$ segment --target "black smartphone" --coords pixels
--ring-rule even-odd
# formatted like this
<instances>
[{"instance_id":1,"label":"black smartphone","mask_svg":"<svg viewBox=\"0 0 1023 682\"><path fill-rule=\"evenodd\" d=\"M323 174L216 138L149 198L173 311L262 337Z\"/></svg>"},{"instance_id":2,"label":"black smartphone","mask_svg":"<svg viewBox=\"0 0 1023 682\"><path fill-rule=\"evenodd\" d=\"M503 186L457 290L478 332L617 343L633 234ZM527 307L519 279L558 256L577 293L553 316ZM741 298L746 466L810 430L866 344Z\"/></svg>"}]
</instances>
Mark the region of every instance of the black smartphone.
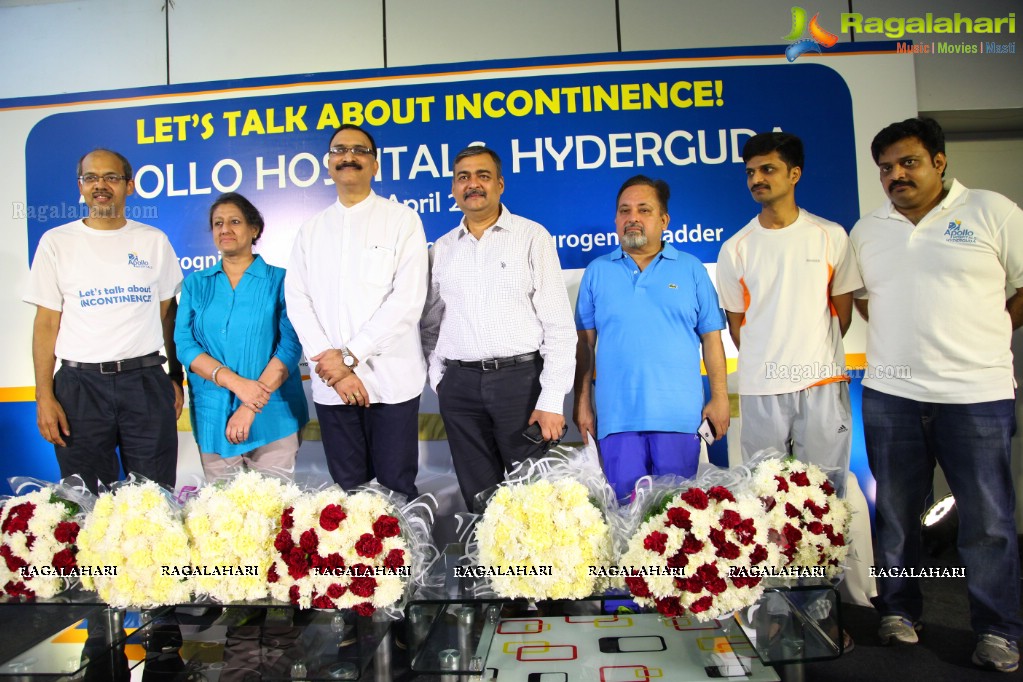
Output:
<instances>
[{"instance_id":1,"label":"black smartphone","mask_svg":"<svg viewBox=\"0 0 1023 682\"><path fill-rule=\"evenodd\" d=\"M522 436L527 440L535 444L540 445L545 442L543 438L541 428L538 422L530 424L522 433Z\"/></svg>"},{"instance_id":2,"label":"black smartphone","mask_svg":"<svg viewBox=\"0 0 1023 682\"><path fill-rule=\"evenodd\" d=\"M559 438L551 441L547 441L543 439L542 430L538 422L530 424L522 433L522 436L529 441L542 447L545 451L558 444L567 433L568 427L565 425Z\"/></svg>"}]
</instances>

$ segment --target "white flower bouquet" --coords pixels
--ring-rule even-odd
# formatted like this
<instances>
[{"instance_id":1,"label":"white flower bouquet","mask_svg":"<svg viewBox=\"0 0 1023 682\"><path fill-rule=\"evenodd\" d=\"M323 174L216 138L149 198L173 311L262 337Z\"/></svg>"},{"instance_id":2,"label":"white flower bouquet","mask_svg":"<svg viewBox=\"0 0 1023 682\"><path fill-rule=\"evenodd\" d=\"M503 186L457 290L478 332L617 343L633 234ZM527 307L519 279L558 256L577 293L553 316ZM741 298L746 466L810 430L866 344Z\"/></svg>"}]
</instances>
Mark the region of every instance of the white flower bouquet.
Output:
<instances>
[{"instance_id":1,"label":"white flower bouquet","mask_svg":"<svg viewBox=\"0 0 1023 682\"><path fill-rule=\"evenodd\" d=\"M132 476L99 495L78 536L78 564L99 567L105 570L81 576L83 587L96 591L107 604L120 609L131 606L148 607L189 602L191 587L182 569L190 566L190 548L180 510L172 500L169 493L154 482Z\"/></svg>"},{"instance_id":2,"label":"white flower bouquet","mask_svg":"<svg viewBox=\"0 0 1023 682\"><path fill-rule=\"evenodd\" d=\"M275 536L279 533L282 513L301 493L293 484L249 470L227 481L205 486L185 506L185 524L190 544L193 588L196 594L202 594L222 603L249 601L265 598L269 595L268 570L273 562Z\"/></svg>"},{"instance_id":3,"label":"white flower bouquet","mask_svg":"<svg viewBox=\"0 0 1023 682\"><path fill-rule=\"evenodd\" d=\"M569 451L566 455L525 462L502 483L490 498L483 514L476 522L473 542L469 543L470 556L480 576L488 578L490 587L498 596L509 598L550 599L579 599L605 590L610 584L606 568L613 563L614 549L608 510L616 507L613 493L604 480L593 452Z\"/></svg>"}]
</instances>

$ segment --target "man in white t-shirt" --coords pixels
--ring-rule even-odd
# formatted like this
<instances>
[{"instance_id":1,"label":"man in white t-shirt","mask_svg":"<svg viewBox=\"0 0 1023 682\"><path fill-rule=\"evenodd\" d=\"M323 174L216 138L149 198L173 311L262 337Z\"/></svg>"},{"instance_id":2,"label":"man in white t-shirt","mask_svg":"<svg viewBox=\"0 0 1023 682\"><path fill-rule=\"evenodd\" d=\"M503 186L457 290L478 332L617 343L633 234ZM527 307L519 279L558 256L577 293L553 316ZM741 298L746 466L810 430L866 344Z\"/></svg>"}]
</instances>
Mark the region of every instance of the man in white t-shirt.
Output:
<instances>
[{"instance_id":1,"label":"man in white t-shirt","mask_svg":"<svg viewBox=\"0 0 1023 682\"><path fill-rule=\"evenodd\" d=\"M787 132L758 133L743 148L748 188L762 211L721 247L717 268L717 284L732 340L739 351L738 361L742 452L745 460L761 449L772 447L827 469L839 493L843 495L851 444L852 423L842 337L850 324L853 291L862 286L844 228L797 207L795 191L803 170L804 154L801 139Z\"/></svg>"},{"instance_id":2,"label":"man in white t-shirt","mask_svg":"<svg viewBox=\"0 0 1023 682\"><path fill-rule=\"evenodd\" d=\"M121 154L100 148L83 156L78 162L78 188L88 209L88 217L46 231L37 247L24 300L37 306L33 342L38 427L43 438L54 444L62 478L78 473L94 491L97 481L108 485L118 479L117 449L124 472L140 474L173 490L177 459L176 420L182 407L181 369L175 357L173 337L175 299L183 279L174 250L163 231L125 218L126 198L135 191L131 166ZM166 347L175 381L164 370L160 347ZM54 373L57 358L62 366Z\"/></svg>"},{"instance_id":3,"label":"man in white t-shirt","mask_svg":"<svg viewBox=\"0 0 1023 682\"><path fill-rule=\"evenodd\" d=\"M888 126L876 135L870 148L889 202L859 219L850 236L864 284L855 304L868 323L867 350L868 371L863 383L863 421L868 460L876 482L876 529L878 566L899 575L919 565L921 518L930 497L935 463L941 466L954 497L959 517L958 550L966 571L972 628L979 639L972 660L978 665L1010 673L1018 668L1018 640L1023 631L1020 615L1020 572L1011 463L1011 438L1015 430L1015 390L1011 349L1012 330L1023 323L1023 211L1005 196L942 181L947 164L943 130L932 119L910 119ZM923 603L917 578L879 577L877 606L882 616L879 634L883 643L916 644ZM1006 301L1006 284L1017 292Z\"/></svg>"}]
</instances>

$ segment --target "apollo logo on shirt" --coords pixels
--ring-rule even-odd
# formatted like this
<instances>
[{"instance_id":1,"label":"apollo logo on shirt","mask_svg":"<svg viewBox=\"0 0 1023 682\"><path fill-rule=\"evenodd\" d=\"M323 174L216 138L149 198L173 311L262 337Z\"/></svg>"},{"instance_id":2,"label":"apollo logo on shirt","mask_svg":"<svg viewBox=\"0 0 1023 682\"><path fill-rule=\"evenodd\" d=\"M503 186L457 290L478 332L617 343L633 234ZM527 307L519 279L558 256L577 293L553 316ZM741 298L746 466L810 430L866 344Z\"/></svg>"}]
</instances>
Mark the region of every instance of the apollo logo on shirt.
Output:
<instances>
[{"instance_id":1,"label":"apollo logo on shirt","mask_svg":"<svg viewBox=\"0 0 1023 682\"><path fill-rule=\"evenodd\" d=\"M973 231L963 227L960 220L953 220L948 223L947 228L944 234L947 243L976 243L976 238Z\"/></svg>"},{"instance_id":2,"label":"apollo logo on shirt","mask_svg":"<svg viewBox=\"0 0 1023 682\"><path fill-rule=\"evenodd\" d=\"M133 267L138 268L149 269L153 269L149 262L141 258L134 252L128 252L128 264Z\"/></svg>"}]
</instances>

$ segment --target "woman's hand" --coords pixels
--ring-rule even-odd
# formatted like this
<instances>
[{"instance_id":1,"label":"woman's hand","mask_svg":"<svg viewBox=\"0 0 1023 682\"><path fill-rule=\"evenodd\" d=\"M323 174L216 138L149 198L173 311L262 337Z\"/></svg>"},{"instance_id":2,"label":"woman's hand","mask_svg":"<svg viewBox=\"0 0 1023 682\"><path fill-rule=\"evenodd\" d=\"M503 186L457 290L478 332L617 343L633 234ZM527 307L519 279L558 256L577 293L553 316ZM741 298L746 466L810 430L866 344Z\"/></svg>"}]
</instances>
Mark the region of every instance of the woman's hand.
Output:
<instances>
[{"instance_id":1,"label":"woman's hand","mask_svg":"<svg viewBox=\"0 0 1023 682\"><path fill-rule=\"evenodd\" d=\"M250 434L251 426L255 417L255 412L244 405L238 408L230 418L225 431L225 435L228 441L233 444L240 444L248 440Z\"/></svg>"},{"instance_id":2,"label":"woman's hand","mask_svg":"<svg viewBox=\"0 0 1023 682\"><path fill-rule=\"evenodd\" d=\"M269 400L272 391L266 385L259 381L247 379L235 374L227 387L235 394L242 403L255 413L259 413Z\"/></svg>"}]
</instances>

